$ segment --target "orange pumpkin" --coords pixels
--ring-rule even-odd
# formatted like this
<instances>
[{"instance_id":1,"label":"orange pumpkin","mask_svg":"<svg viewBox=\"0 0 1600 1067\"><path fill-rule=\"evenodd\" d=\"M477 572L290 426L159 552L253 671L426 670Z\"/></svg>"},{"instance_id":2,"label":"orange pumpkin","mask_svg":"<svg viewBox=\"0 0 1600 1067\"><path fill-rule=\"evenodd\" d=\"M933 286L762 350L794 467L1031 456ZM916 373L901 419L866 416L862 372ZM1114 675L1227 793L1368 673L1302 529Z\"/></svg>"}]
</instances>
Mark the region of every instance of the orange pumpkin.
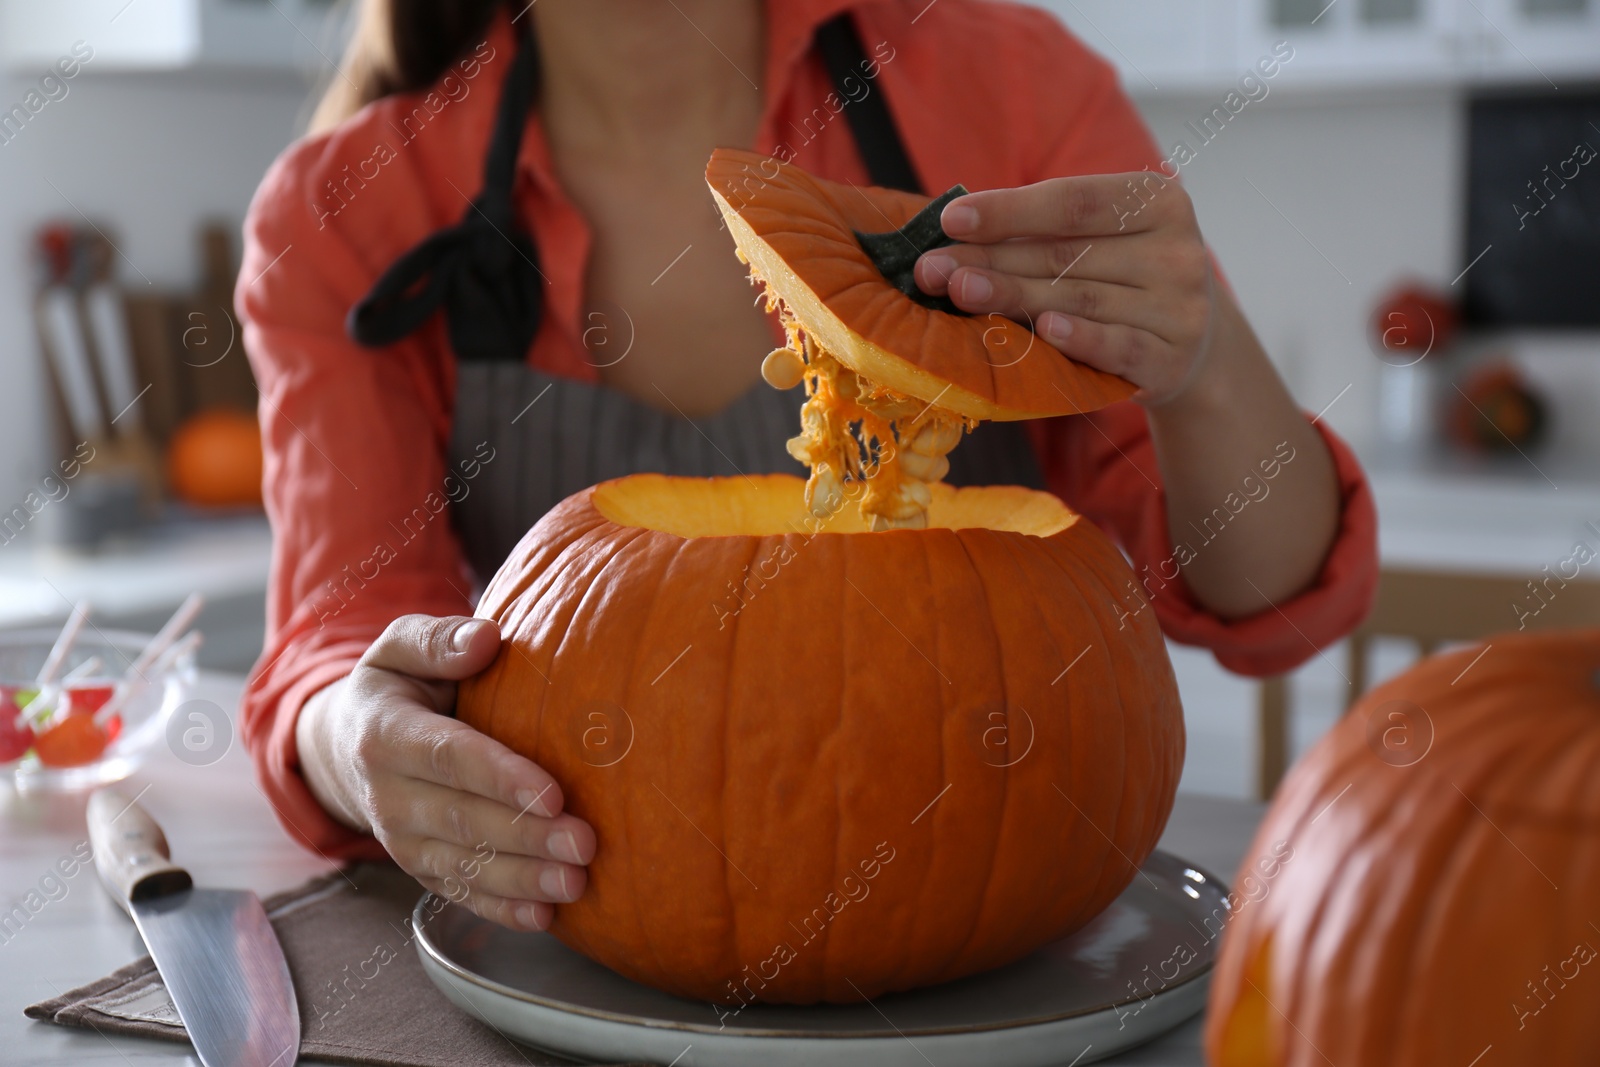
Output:
<instances>
[{"instance_id":1,"label":"orange pumpkin","mask_svg":"<svg viewBox=\"0 0 1600 1067\"><path fill-rule=\"evenodd\" d=\"M477 612L498 622L506 642L490 669L460 686L457 716L548 769L564 789L568 809L593 824L600 844L583 898L557 908L552 932L568 945L641 983L716 1003L848 1001L959 977L1010 962L1082 926L1114 900L1156 843L1169 813L1184 757L1179 699L1154 616L1122 605L1133 574L1109 539L1050 495L1022 489L933 486L928 528L871 533L850 508L825 517L808 513L800 478L780 475L702 480L637 474L571 496L533 527L490 583Z\"/></svg>"},{"instance_id":2,"label":"orange pumpkin","mask_svg":"<svg viewBox=\"0 0 1600 1067\"><path fill-rule=\"evenodd\" d=\"M782 389L806 381L801 433L788 442L788 452L811 469L805 500L814 511L833 512L846 482L866 482L860 508L873 530L923 528L927 523L928 487L949 472L946 455L977 422L1086 412L1132 395L1135 387L1119 378L1071 361L1024 326L1000 315L975 316L962 313L946 298L923 294L911 274L920 253L952 242L938 220L943 205L966 190L958 184L936 200L888 189L846 186L813 177L794 165L739 150L717 149L708 163L705 177L743 261L786 327L787 347L772 351L761 368L769 383Z\"/></svg>"},{"instance_id":3,"label":"orange pumpkin","mask_svg":"<svg viewBox=\"0 0 1600 1067\"><path fill-rule=\"evenodd\" d=\"M262 498L263 452L258 424L253 414L230 408L212 408L192 416L179 426L170 439L166 453L168 482L174 495L186 503L201 506L261 505Z\"/></svg>"},{"instance_id":4,"label":"orange pumpkin","mask_svg":"<svg viewBox=\"0 0 1600 1067\"><path fill-rule=\"evenodd\" d=\"M1136 388L1120 378L1068 359L1027 327L1003 316L948 314L918 302L888 283L856 235L889 231L906 225L929 201L928 197L884 188L847 185L812 176L796 166L748 151L718 148L708 163L705 177L744 262L818 342L852 371L893 391L974 419L1005 421L1089 412L1131 396Z\"/></svg>"},{"instance_id":5,"label":"orange pumpkin","mask_svg":"<svg viewBox=\"0 0 1600 1067\"><path fill-rule=\"evenodd\" d=\"M1600 631L1496 636L1481 647L1431 658L1369 694L1290 772L1259 831L1234 889L1257 885L1228 921L1211 995L1205 1044L1213 1067L1281 1067L1327 1064L1414 1066L1600 1063L1600 768Z\"/></svg>"}]
</instances>

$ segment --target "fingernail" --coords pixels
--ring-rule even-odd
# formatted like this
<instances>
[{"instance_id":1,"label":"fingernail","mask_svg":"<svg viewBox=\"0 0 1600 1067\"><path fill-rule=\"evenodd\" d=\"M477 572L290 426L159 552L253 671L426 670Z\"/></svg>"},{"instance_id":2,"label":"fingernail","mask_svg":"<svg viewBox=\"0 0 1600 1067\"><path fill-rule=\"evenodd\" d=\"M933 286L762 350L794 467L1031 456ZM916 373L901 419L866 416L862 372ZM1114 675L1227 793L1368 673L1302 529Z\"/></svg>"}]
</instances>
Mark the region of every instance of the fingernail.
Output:
<instances>
[{"instance_id":1,"label":"fingernail","mask_svg":"<svg viewBox=\"0 0 1600 1067\"><path fill-rule=\"evenodd\" d=\"M945 208L941 216L942 227L946 233L952 236L969 233L978 227L978 214L975 208L962 204L954 204Z\"/></svg>"},{"instance_id":2,"label":"fingernail","mask_svg":"<svg viewBox=\"0 0 1600 1067\"><path fill-rule=\"evenodd\" d=\"M547 867L541 872L539 880L541 888L545 894L553 900L565 902L569 900L569 893L567 886L566 868L560 866L552 865Z\"/></svg>"},{"instance_id":3,"label":"fingernail","mask_svg":"<svg viewBox=\"0 0 1600 1067\"><path fill-rule=\"evenodd\" d=\"M924 256L925 270L929 275L947 282L957 267L957 261L951 256L937 252L930 252Z\"/></svg>"},{"instance_id":4,"label":"fingernail","mask_svg":"<svg viewBox=\"0 0 1600 1067\"><path fill-rule=\"evenodd\" d=\"M576 864L582 864L574 834L570 831L561 831L551 835L547 842L548 849L553 858Z\"/></svg>"},{"instance_id":5,"label":"fingernail","mask_svg":"<svg viewBox=\"0 0 1600 1067\"><path fill-rule=\"evenodd\" d=\"M1043 326L1046 339L1054 343L1064 343L1072 334L1072 325L1069 319L1062 315L1056 314L1050 314L1043 317Z\"/></svg>"},{"instance_id":6,"label":"fingernail","mask_svg":"<svg viewBox=\"0 0 1600 1067\"><path fill-rule=\"evenodd\" d=\"M550 810L545 798L545 791L538 791L530 789L522 789L517 792L516 797L520 810L524 812L531 811L540 817L549 818L553 817L555 813Z\"/></svg>"},{"instance_id":7,"label":"fingernail","mask_svg":"<svg viewBox=\"0 0 1600 1067\"><path fill-rule=\"evenodd\" d=\"M531 928L538 928L537 910L534 905L525 903L517 906L515 910L515 916L519 924Z\"/></svg>"},{"instance_id":8,"label":"fingernail","mask_svg":"<svg viewBox=\"0 0 1600 1067\"><path fill-rule=\"evenodd\" d=\"M974 272L969 272L960 283L962 301L970 303L979 303L987 300L993 295L993 287L989 280L981 274Z\"/></svg>"},{"instance_id":9,"label":"fingernail","mask_svg":"<svg viewBox=\"0 0 1600 1067\"><path fill-rule=\"evenodd\" d=\"M485 624L480 620L472 620L461 624L457 627L451 639L452 647L458 653L467 651L474 637L482 628Z\"/></svg>"}]
</instances>

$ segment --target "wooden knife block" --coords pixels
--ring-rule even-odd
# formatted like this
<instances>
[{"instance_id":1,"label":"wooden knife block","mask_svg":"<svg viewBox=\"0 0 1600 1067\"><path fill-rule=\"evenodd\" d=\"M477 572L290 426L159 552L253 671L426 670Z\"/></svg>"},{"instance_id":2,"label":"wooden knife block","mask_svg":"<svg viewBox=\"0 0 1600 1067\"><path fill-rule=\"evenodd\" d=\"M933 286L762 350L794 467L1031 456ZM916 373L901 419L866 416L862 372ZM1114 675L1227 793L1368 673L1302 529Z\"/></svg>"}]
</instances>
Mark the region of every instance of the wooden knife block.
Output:
<instances>
[{"instance_id":1,"label":"wooden knife block","mask_svg":"<svg viewBox=\"0 0 1600 1067\"><path fill-rule=\"evenodd\" d=\"M136 471L152 504L163 494L165 449L175 429L192 414L209 407L228 406L254 412L259 395L244 350L241 326L232 310L232 289L237 272L232 227L212 223L200 231L202 279L193 291L153 291L143 286L122 293L138 389L148 388L137 402L142 433L113 433L110 437L90 442L96 450L91 470L130 467ZM63 390L53 371L47 376L58 429L56 455L71 456L80 442L73 438Z\"/></svg>"}]
</instances>

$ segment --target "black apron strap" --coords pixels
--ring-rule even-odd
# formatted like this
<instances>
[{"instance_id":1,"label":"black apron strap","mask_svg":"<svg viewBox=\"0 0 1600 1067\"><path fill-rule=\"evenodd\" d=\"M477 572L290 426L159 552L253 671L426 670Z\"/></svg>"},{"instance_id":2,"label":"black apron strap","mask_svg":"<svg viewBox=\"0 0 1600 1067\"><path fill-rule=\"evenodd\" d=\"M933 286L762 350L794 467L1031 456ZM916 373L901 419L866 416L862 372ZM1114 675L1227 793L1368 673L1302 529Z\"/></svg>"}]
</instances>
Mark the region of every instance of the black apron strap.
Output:
<instances>
[{"instance_id":1,"label":"black apron strap","mask_svg":"<svg viewBox=\"0 0 1600 1067\"><path fill-rule=\"evenodd\" d=\"M485 162L483 187L458 224L429 236L392 264L347 315L346 334L363 346L380 347L402 340L443 307L453 350L460 360L522 360L536 336L542 315L545 283L534 242L518 223L512 197L516 166L529 109L539 81L538 50L531 40L523 42L502 90L493 134Z\"/></svg>"},{"instance_id":2,"label":"black apron strap","mask_svg":"<svg viewBox=\"0 0 1600 1067\"><path fill-rule=\"evenodd\" d=\"M545 280L535 244L517 220L512 201L515 167L530 107L539 82L538 48L534 40L524 39L501 92L495 127L485 164L483 187L458 224L429 236L392 264L347 315L346 334L363 346L382 347L402 340L442 309L445 313L451 346L459 360L522 360L537 334L543 313ZM816 30L815 43L844 105L844 112L874 184L920 193L924 190L903 144L880 87L856 100L847 89L850 78L860 82L870 65L850 15L843 12Z\"/></svg>"},{"instance_id":3,"label":"black apron strap","mask_svg":"<svg viewBox=\"0 0 1600 1067\"><path fill-rule=\"evenodd\" d=\"M818 28L814 39L836 91L844 103L842 109L874 185L923 194L925 189L905 149L881 86L875 86L863 97L856 99L847 90L847 79L853 78L860 83L870 65L851 16L845 11Z\"/></svg>"},{"instance_id":4,"label":"black apron strap","mask_svg":"<svg viewBox=\"0 0 1600 1067\"><path fill-rule=\"evenodd\" d=\"M847 90L847 79L861 80L870 65L851 16L845 11L819 28L814 39L836 91L845 103L842 108L873 184L926 195L925 188L905 148L882 87L876 85L858 100ZM950 453L951 468L944 481L953 486L1012 484L1042 490L1047 488L1036 454L1020 422L987 422L970 432L961 446ZM895 284L920 303L951 312L959 311L947 297L929 297L917 288L909 273L914 256L903 264L903 275ZM930 209L934 216L951 193L946 193Z\"/></svg>"}]
</instances>

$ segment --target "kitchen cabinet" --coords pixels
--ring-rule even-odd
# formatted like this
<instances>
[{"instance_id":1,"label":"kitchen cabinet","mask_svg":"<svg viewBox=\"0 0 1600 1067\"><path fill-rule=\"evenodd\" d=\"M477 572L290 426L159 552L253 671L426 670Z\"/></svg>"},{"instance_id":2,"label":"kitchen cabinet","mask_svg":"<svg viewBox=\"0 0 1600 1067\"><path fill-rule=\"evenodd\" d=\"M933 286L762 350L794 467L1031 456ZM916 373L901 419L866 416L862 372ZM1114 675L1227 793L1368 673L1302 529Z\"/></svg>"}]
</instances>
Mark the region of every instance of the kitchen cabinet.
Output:
<instances>
[{"instance_id":1,"label":"kitchen cabinet","mask_svg":"<svg viewBox=\"0 0 1600 1067\"><path fill-rule=\"evenodd\" d=\"M1300 85L1499 83L1556 84L1585 77L1600 78L1600 0L1025 0L1052 13L1118 68L1132 95L1223 90L1283 39L1295 46L1295 60L1286 68ZM45 70L83 40L95 53L86 70L256 69L306 73L327 70L342 54L349 6L321 0L0 0L0 64L21 71Z\"/></svg>"},{"instance_id":2,"label":"kitchen cabinet","mask_svg":"<svg viewBox=\"0 0 1600 1067\"><path fill-rule=\"evenodd\" d=\"M1466 5L1443 0L1245 0L1240 5L1240 35L1245 48L1260 52L1278 41L1288 40L1295 50L1288 74L1296 85L1336 82L1363 83L1378 80L1390 84L1416 84L1447 81L1459 74L1458 8Z\"/></svg>"},{"instance_id":3,"label":"kitchen cabinet","mask_svg":"<svg viewBox=\"0 0 1600 1067\"><path fill-rule=\"evenodd\" d=\"M1461 30L1464 52L1463 59L1477 80L1488 82L1520 82L1564 88L1569 80L1600 78L1600 0L1477 0L1463 11Z\"/></svg>"},{"instance_id":4,"label":"kitchen cabinet","mask_svg":"<svg viewBox=\"0 0 1600 1067\"><path fill-rule=\"evenodd\" d=\"M0 0L0 63L23 74L46 70L72 51L75 43L82 42L93 54L81 69L88 72L214 69L310 72L327 69L342 54L345 6L324 0L13 0Z\"/></svg>"},{"instance_id":5,"label":"kitchen cabinet","mask_svg":"<svg viewBox=\"0 0 1600 1067\"><path fill-rule=\"evenodd\" d=\"M1290 68L1298 85L1432 84L1468 85L1518 83L1536 87L1556 84L1561 78L1600 77L1600 0L1241 0L1239 10L1239 51L1252 54L1286 38L1297 52Z\"/></svg>"},{"instance_id":6,"label":"kitchen cabinet","mask_svg":"<svg viewBox=\"0 0 1600 1067\"><path fill-rule=\"evenodd\" d=\"M1029 0L1055 14L1083 40L1117 66L1128 91L1137 97L1169 92L1223 91L1283 40L1294 46L1294 59L1285 65L1281 85L1311 88L1430 85L1528 84L1531 88L1600 76L1600 0Z\"/></svg>"}]
</instances>

